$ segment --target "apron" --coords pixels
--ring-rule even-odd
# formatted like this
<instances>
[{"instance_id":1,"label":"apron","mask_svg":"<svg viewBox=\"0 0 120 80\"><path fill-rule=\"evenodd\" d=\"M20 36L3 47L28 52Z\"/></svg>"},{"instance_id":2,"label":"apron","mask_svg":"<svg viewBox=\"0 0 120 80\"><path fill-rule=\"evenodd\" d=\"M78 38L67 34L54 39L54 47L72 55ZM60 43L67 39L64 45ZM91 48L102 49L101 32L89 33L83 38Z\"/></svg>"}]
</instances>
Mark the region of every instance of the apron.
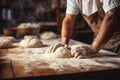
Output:
<instances>
[{"instance_id":1,"label":"apron","mask_svg":"<svg viewBox=\"0 0 120 80\"><path fill-rule=\"evenodd\" d=\"M97 8L98 6L98 11L95 13L89 16L89 17L84 15L82 12L82 0L80 0L80 6L81 14L85 20L91 28L94 33L95 36L98 34L99 30L105 15L105 13L100 2L100 0L96 0ZM104 49L106 49L113 52L118 53L120 54L120 31L117 32L113 34L111 39L108 41L104 47Z\"/></svg>"}]
</instances>

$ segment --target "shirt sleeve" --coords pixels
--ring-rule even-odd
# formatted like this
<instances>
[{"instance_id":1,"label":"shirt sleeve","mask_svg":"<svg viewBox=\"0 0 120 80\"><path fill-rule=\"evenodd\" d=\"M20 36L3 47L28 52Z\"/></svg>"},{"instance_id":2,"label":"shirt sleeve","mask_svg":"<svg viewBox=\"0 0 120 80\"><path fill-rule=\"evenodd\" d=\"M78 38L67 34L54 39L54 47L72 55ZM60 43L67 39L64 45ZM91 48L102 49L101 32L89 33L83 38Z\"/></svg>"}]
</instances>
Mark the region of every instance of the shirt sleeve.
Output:
<instances>
[{"instance_id":1,"label":"shirt sleeve","mask_svg":"<svg viewBox=\"0 0 120 80\"><path fill-rule=\"evenodd\" d=\"M79 9L76 4L75 0L67 0L67 6L66 13L69 14L77 15L79 13Z\"/></svg>"},{"instance_id":2,"label":"shirt sleeve","mask_svg":"<svg viewBox=\"0 0 120 80\"><path fill-rule=\"evenodd\" d=\"M105 13L112 9L116 8L116 7L120 6L120 0L101 0L103 5L103 9L105 12Z\"/></svg>"}]
</instances>

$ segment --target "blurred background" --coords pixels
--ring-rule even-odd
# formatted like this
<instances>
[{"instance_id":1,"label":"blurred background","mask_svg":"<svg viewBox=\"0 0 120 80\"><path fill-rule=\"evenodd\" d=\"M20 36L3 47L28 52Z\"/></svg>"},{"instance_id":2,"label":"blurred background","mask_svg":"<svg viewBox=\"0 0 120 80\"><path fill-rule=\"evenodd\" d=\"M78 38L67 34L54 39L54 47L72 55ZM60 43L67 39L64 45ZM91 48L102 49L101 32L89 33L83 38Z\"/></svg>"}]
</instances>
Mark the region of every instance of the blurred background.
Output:
<instances>
[{"instance_id":1,"label":"blurred background","mask_svg":"<svg viewBox=\"0 0 120 80\"><path fill-rule=\"evenodd\" d=\"M64 17L66 8L66 0L0 0L0 34L3 34L3 28L13 27L17 27L19 24L24 23L30 22L33 23L41 23L42 29L39 31L51 31L55 32L55 33L60 35L61 29L62 21ZM87 24L83 19L81 15L79 14L77 18L74 30L72 37L72 39L73 39L84 42L90 44L92 42L93 34L93 33Z\"/></svg>"}]
</instances>

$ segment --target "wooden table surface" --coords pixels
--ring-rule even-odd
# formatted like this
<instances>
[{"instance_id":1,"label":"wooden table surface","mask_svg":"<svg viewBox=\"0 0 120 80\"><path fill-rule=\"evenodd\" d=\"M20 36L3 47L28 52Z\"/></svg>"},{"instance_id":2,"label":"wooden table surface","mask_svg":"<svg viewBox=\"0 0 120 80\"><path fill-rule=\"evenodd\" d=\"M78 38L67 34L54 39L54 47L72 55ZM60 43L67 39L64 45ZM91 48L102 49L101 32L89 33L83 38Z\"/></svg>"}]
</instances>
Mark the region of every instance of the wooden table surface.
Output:
<instances>
[{"instance_id":1,"label":"wooden table surface","mask_svg":"<svg viewBox=\"0 0 120 80\"><path fill-rule=\"evenodd\" d=\"M56 61L56 64L64 60L64 63L66 60L66 64L68 63L67 59L59 59L56 60L50 59L46 61L44 60L46 59L34 59L34 56L38 56L34 54L38 53L36 52L40 53L44 53L44 52L50 45L55 44L61 40L59 39L56 39L52 40L48 40L50 41L44 40L43 39L43 43L46 45L44 47L36 48L26 48L28 49L17 47L5 49L0 49L0 57L3 59L0 59L0 80L7 79L22 79L20 78L29 79L27 80L32 79L38 78L45 79L52 79L59 80L63 79L68 80L73 80L71 79L77 80L77 77L79 77L79 79L84 77L85 78L89 78L91 74L97 77L105 76L105 75L109 74L109 78L112 75L118 77L120 72L120 56L119 56L114 53L108 51L102 50L100 52L101 55L94 58L90 58L78 60L79 59L73 59L73 60L77 61L81 61L86 62L83 60L87 60L92 62L92 60L96 60L97 62L97 59L100 64L104 64L102 66L92 65L94 64L90 63L86 66L79 68L72 66L72 65L59 64L55 66L59 67L61 68L51 68L50 65L52 66L54 63L54 66ZM24 54L26 50L27 52L24 59L23 57L23 60L19 60L10 58L8 57L2 58L3 56L12 55L13 57L17 55L18 55L17 58L19 59L21 55L19 54ZM84 44L82 43L77 41L71 40L70 43L70 45L79 44ZM53 62L51 64L47 63L49 62ZM28 58L31 58L31 62L29 61L30 59ZM32 57L29 55L34 55ZM85 68L88 66L89 66L89 68ZM107 65L111 65L112 66L107 66ZM103 61L108 60L105 62ZM80 65L84 66L81 64L80 64ZM27 68L26 66L27 63ZM68 79L65 78L67 77ZM27 55L28 53L28 57ZM71 60L72 62L72 58ZM55 76L56 74L56 78ZM33 51L33 54L32 53ZM71 59L68 59L69 60ZM28 61L25 61L26 60Z\"/></svg>"}]
</instances>

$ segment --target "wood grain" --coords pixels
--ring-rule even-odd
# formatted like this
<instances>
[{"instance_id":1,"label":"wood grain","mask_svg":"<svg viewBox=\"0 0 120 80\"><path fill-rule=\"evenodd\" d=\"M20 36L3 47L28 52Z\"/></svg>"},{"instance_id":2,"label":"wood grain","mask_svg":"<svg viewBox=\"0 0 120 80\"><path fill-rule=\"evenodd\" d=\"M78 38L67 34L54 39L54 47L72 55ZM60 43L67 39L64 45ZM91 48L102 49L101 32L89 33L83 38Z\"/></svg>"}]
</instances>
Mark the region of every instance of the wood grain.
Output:
<instances>
[{"instance_id":1,"label":"wood grain","mask_svg":"<svg viewBox=\"0 0 120 80\"><path fill-rule=\"evenodd\" d=\"M24 64L21 62L16 61L12 61L13 69L13 73L14 71L15 78L19 78L30 77L32 76L32 73L28 72L25 71Z\"/></svg>"},{"instance_id":2,"label":"wood grain","mask_svg":"<svg viewBox=\"0 0 120 80\"><path fill-rule=\"evenodd\" d=\"M42 76L51 75L55 75L56 74L54 70L48 67L44 67L40 68L41 66L47 66L49 64L47 64L43 62L44 63L42 63L39 65L40 67L37 67L32 70L33 71L33 75L36 77L37 76Z\"/></svg>"},{"instance_id":3,"label":"wood grain","mask_svg":"<svg viewBox=\"0 0 120 80\"><path fill-rule=\"evenodd\" d=\"M78 68L76 67L65 64L59 64L59 61L53 60L47 61L43 59L39 59L39 55L35 60L36 55L32 56L32 54L37 54L37 53L39 54L44 52L48 47L46 45L45 47L35 48L18 48L18 47L6 49L0 49L0 57L5 55L8 54L17 54L15 55L23 54L24 50L25 51L27 52L27 56L26 54L22 57L25 57L23 61L23 58L21 61L9 60L5 61L7 60L1 60L0 58L0 80L3 79L17 78L21 78L38 77L52 75L59 75L75 73L81 73L82 75L82 72L87 72L103 70L109 69L113 69L114 67L113 68L108 66L98 66L92 65L92 63L88 65L87 64L85 68L84 66L83 69L81 65L79 69L79 65ZM120 60L119 56L113 55L114 53L109 52L105 51L101 50L103 51L100 51L100 55L99 55L95 57L90 59L91 60L95 59L94 60L98 63L107 65L105 64L109 63L114 65L119 68ZM46 41L42 41L45 43L43 44L52 45L54 42L54 44L60 41L60 39L56 40ZM53 64L56 61L57 66L59 67L59 65L63 67L61 70L61 68L54 68L54 66L50 67L50 64L53 62ZM25 60L30 60L28 56L29 56L31 55L33 60L31 60L31 62L24 64ZM71 43L72 44L76 44L77 42L72 40ZM88 68L89 65L90 69L86 68L87 66ZM72 59L73 63L75 62ZM25 69L28 68L28 71ZM87 62L89 63L88 59ZM70 63L72 63L71 60ZM52 62L51 63L50 63L48 62ZM18 58L20 58L19 56ZM27 64L27 68L26 66ZM31 54L28 54L29 53ZM110 54L107 54L108 53Z\"/></svg>"},{"instance_id":4,"label":"wood grain","mask_svg":"<svg viewBox=\"0 0 120 80\"><path fill-rule=\"evenodd\" d=\"M0 80L3 79L7 79L14 78L14 76L12 70L11 61L9 60L5 61L7 60L0 60L1 64L0 62ZM2 61L2 62L1 63L1 61Z\"/></svg>"}]
</instances>

